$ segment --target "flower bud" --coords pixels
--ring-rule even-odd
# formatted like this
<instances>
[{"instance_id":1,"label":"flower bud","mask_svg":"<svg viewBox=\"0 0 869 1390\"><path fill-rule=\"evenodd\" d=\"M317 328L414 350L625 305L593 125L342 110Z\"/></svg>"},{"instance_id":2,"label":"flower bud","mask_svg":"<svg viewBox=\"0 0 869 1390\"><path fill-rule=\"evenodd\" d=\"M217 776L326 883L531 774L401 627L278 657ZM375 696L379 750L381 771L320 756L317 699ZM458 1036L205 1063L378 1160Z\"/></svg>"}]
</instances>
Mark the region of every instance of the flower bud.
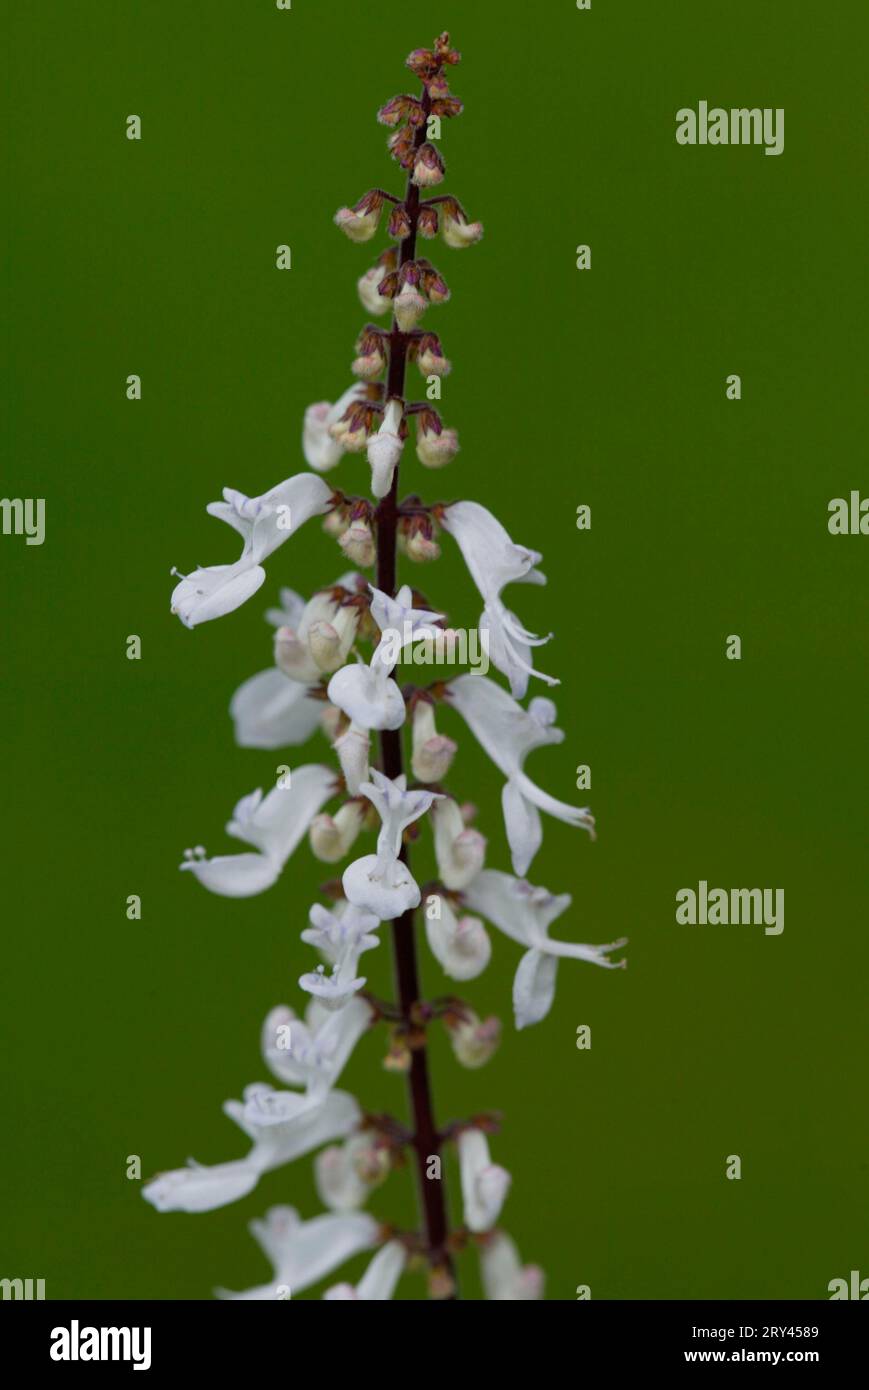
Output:
<instances>
[{"instance_id":1,"label":"flower bud","mask_svg":"<svg viewBox=\"0 0 869 1390\"><path fill-rule=\"evenodd\" d=\"M388 235L401 241L409 235L411 228L410 218L404 205L398 204L392 208L388 224Z\"/></svg>"},{"instance_id":2,"label":"flower bud","mask_svg":"<svg viewBox=\"0 0 869 1390\"><path fill-rule=\"evenodd\" d=\"M417 228L420 235L427 239L432 239L437 235L439 224L437 209L433 207L422 207L418 215Z\"/></svg>"},{"instance_id":3,"label":"flower bud","mask_svg":"<svg viewBox=\"0 0 869 1390\"><path fill-rule=\"evenodd\" d=\"M459 1064L469 1069L477 1069L483 1066L494 1054L500 1044L502 1029L501 1021L493 1015L482 1021L472 1010L465 1010L465 1016L462 1020L454 1016L446 1016L444 1020L455 1056Z\"/></svg>"},{"instance_id":4,"label":"flower bud","mask_svg":"<svg viewBox=\"0 0 869 1390\"><path fill-rule=\"evenodd\" d=\"M357 344L357 355L352 364L352 370L355 375L365 380L374 380L382 373L386 365L386 359L383 349L382 337L379 331L370 331L362 334Z\"/></svg>"},{"instance_id":5,"label":"flower bud","mask_svg":"<svg viewBox=\"0 0 869 1390\"><path fill-rule=\"evenodd\" d=\"M309 841L312 852L321 862L332 863L338 862L346 855L358 836L362 825L362 814L357 802L351 801L344 804L333 817L326 813L321 813L314 817L309 828Z\"/></svg>"},{"instance_id":6,"label":"flower bud","mask_svg":"<svg viewBox=\"0 0 869 1390\"><path fill-rule=\"evenodd\" d=\"M362 1206L372 1189L384 1181L390 1170L391 1162L388 1149L369 1133L363 1132L352 1136L342 1145L333 1145L322 1151L315 1160L315 1180L318 1193L324 1205L334 1211L352 1211Z\"/></svg>"},{"instance_id":7,"label":"flower bud","mask_svg":"<svg viewBox=\"0 0 869 1390\"><path fill-rule=\"evenodd\" d=\"M422 375L427 377L431 375L442 377L448 374L451 369L451 363L444 356L439 338L434 334L426 333L419 341L416 357L417 365Z\"/></svg>"},{"instance_id":8,"label":"flower bud","mask_svg":"<svg viewBox=\"0 0 869 1390\"><path fill-rule=\"evenodd\" d=\"M434 412L425 411L420 414L417 431L417 442L416 451L419 461L425 466L431 468L440 468L449 463L455 456L459 449L458 436L456 429L448 429L428 427L428 420L432 417L440 425Z\"/></svg>"},{"instance_id":9,"label":"flower bud","mask_svg":"<svg viewBox=\"0 0 869 1390\"><path fill-rule=\"evenodd\" d=\"M366 568L374 563L376 556L376 548L370 522L362 517L353 521L339 540L340 547L349 560L355 565Z\"/></svg>"},{"instance_id":10,"label":"flower bud","mask_svg":"<svg viewBox=\"0 0 869 1390\"><path fill-rule=\"evenodd\" d=\"M435 802L430 812L434 827L435 851L439 876L445 887L453 891L459 891L468 886L484 866L487 841L481 833L471 828L466 828L458 805L452 797L446 797L441 801Z\"/></svg>"},{"instance_id":11,"label":"flower bud","mask_svg":"<svg viewBox=\"0 0 869 1390\"><path fill-rule=\"evenodd\" d=\"M448 900L443 895L434 899L439 903L440 915L431 918L427 907L425 922L426 934L430 948L444 971L450 978L463 981L473 979L480 975L489 963L492 949L490 940L481 919L469 916L456 917Z\"/></svg>"},{"instance_id":12,"label":"flower bud","mask_svg":"<svg viewBox=\"0 0 869 1390\"><path fill-rule=\"evenodd\" d=\"M404 1035L395 1030L391 1034L389 1049L383 1060L384 1069L399 1073L405 1073L409 1071L412 1063L412 1056Z\"/></svg>"},{"instance_id":13,"label":"flower bud","mask_svg":"<svg viewBox=\"0 0 869 1390\"><path fill-rule=\"evenodd\" d=\"M361 784L368 781L369 773L370 732L351 721L344 731L334 740L333 747L338 757L348 792L353 796L360 795Z\"/></svg>"},{"instance_id":14,"label":"flower bud","mask_svg":"<svg viewBox=\"0 0 869 1390\"><path fill-rule=\"evenodd\" d=\"M307 645L294 630L288 627L281 627L276 630L274 640L274 655L275 663L282 672L293 680L302 683L309 683L319 679L319 673L313 662Z\"/></svg>"},{"instance_id":15,"label":"flower bud","mask_svg":"<svg viewBox=\"0 0 869 1390\"><path fill-rule=\"evenodd\" d=\"M422 317L428 306L428 302L417 286L406 281L402 286L394 301L394 311L399 328L404 332L408 332L413 329Z\"/></svg>"},{"instance_id":16,"label":"flower bud","mask_svg":"<svg viewBox=\"0 0 869 1390\"><path fill-rule=\"evenodd\" d=\"M430 1298L434 1301L443 1301L452 1297L456 1289L455 1280L446 1265L437 1265L432 1268L428 1277L428 1291Z\"/></svg>"},{"instance_id":17,"label":"flower bud","mask_svg":"<svg viewBox=\"0 0 869 1390\"><path fill-rule=\"evenodd\" d=\"M464 215L457 211L444 210L441 220L441 228L444 241L450 247L454 249L462 249L479 241L483 234L483 225L479 222L468 222Z\"/></svg>"},{"instance_id":18,"label":"flower bud","mask_svg":"<svg viewBox=\"0 0 869 1390\"><path fill-rule=\"evenodd\" d=\"M381 195L373 192L365 195L353 208L342 207L335 215L334 220L339 228L344 231L350 240L358 243L370 240L376 233L380 217L383 200Z\"/></svg>"},{"instance_id":19,"label":"flower bud","mask_svg":"<svg viewBox=\"0 0 869 1390\"><path fill-rule=\"evenodd\" d=\"M429 783L442 781L448 771L457 750L457 744L452 740L437 733L433 703L421 697L415 704L413 714L413 736L412 769L414 776L420 781Z\"/></svg>"},{"instance_id":20,"label":"flower bud","mask_svg":"<svg viewBox=\"0 0 869 1390\"><path fill-rule=\"evenodd\" d=\"M324 517L322 525L325 533L335 539L339 539L346 531L350 523L349 508L345 505L338 505L328 512Z\"/></svg>"},{"instance_id":21,"label":"flower bud","mask_svg":"<svg viewBox=\"0 0 869 1390\"><path fill-rule=\"evenodd\" d=\"M426 527L419 522L425 522L428 518L402 518L398 532L398 544L400 551L412 561L418 563L426 563L438 559L441 553L440 545L433 539L431 526Z\"/></svg>"},{"instance_id":22,"label":"flower bud","mask_svg":"<svg viewBox=\"0 0 869 1390\"><path fill-rule=\"evenodd\" d=\"M439 152L433 144L427 142L420 146L416 153L413 167L412 182L420 187L429 187L434 186L442 182L444 177L444 162Z\"/></svg>"}]
</instances>

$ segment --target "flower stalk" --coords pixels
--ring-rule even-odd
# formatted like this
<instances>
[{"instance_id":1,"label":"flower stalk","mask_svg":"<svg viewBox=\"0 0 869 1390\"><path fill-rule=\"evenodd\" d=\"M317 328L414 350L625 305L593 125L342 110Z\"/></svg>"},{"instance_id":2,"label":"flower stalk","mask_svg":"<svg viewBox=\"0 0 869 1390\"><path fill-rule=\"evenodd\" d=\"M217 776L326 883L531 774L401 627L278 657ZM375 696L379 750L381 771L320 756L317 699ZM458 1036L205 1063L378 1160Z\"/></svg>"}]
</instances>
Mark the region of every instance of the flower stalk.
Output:
<instances>
[{"instance_id":1,"label":"flower stalk","mask_svg":"<svg viewBox=\"0 0 869 1390\"><path fill-rule=\"evenodd\" d=\"M541 813L594 834L592 813L552 797L524 769L535 748L562 741L553 701L537 696L521 707L532 677L552 687L559 681L535 669L533 649L550 641L528 631L502 598L509 583L545 584L538 552L514 543L497 518L477 501L427 504L413 491L399 504L401 459L409 429L416 429L416 459L425 468L442 468L456 457L459 436L426 401L407 401L406 368L412 360L424 377L441 378L451 370L438 334L416 326L429 309L450 297L447 284L429 260L416 257L419 235L458 250L479 242L483 230L453 195L421 196L444 178L438 123L462 113L445 74L460 58L442 33L431 50L415 50L406 63L422 83L421 96L398 95L380 109L391 153L408 175L403 199L374 187L334 221L354 244L372 239L381 223L400 246L386 249L358 282L359 298L370 315L392 314L389 330L366 323L357 341L353 384L334 402L315 402L305 412L301 446L309 469L252 498L230 487L207 509L243 538L239 560L178 575L171 608L190 629L240 608L266 581L265 564L302 524L318 515L348 564L375 569L375 584L352 572L304 597L287 588L265 615L274 628L273 665L246 680L230 702L236 740L243 747L287 750L323 730L339 766L280 764L277 786L241 797L226 828L247 850L211 858L202 845L185 852L181 867L211 893L243 899L273 888L305 836L316 859L344 870L322 886L300 937L322 960L297 981L311 999L303 1019L283 1003L268 1012L261 1037L262 1058L284 1089L257 1082L223 1107L252 1144L245 1157L210 1166L195 1163L152 1179L142 1193L160 1211L204 1212L248 1196L265 1174L310 1153L324 1213L305 1221L291 1207L273 1207L250 1228L274 1267L274 1281L224 1298L269 1299L307 1289L360 1251L375 1252L358 1284L333 1283L325 1300L389 1300L406 1269L427 1264L431 1298L458 1298L454 1256L476 1249L487 1299L532 1300L543 1296L543 1271L525 1264L499 1222L512 1177L490 1154L489 1137L500 1132L499 1118L483 1111L438 1129L426 1046L431 1028L443 1027L460 1066L482 1068L498 1048L502 1025L452 993L422 998L415 913L426 893L424 940L449 981L469 982L485 971L493 952L486 922L524 948L512 991L516 1027L539 1023L552 1006L559 963L567 957L611 969L625 962L608 958L624 941L596 947L549 938L549 926L572 902L524 879L544 836ZM419 664L442 663L462 636L396 575L398 551L411 563L438 561L442 531L461 553L484 605L475 637L485 648L485 669L402 689L393 675L407 652ZM487 839L473 824L477 812L442 786L460 747L438 722L461 718L505 779L502 806L514 875L486 868ZM381 1023L390 1035L383 1066L406 1075L411 1123L368 1113L337 1082L356 1044ZM361 1209L412 1153L422 1229L401 1233ZM365 961L390 924L396 1000L382 1000L366 989ZM318 476L364 450L370 470L370 498L331 488ZM433 838L438 877L421 890L411 871L409 848L425 819ZM455 1146L463 1217L451 1230L440 1154ZM375 832L375 850L352 858L357 841ZM408 783L402 737L405 724L411 731ZM485 676L490 662L510 689Z\"/></svg>"}]
</instances>

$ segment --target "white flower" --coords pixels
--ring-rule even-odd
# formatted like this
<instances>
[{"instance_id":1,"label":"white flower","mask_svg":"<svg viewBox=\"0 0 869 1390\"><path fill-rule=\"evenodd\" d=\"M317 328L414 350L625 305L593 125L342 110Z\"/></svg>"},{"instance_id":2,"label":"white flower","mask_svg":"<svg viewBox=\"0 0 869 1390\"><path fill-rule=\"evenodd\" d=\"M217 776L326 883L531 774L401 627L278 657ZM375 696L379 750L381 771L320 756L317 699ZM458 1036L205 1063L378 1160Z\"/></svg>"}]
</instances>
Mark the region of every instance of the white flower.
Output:
<instances>
[{"instance_id":1,"label":"white flower","mask_svg":"<svg viewBox=\"0 0 869 1390\"><path fill-rule=\"evenodd\" d=\"M300 745L310 737L318 726L323 707L322 702L309 698L305 687L295 682L278 669L271 667L249 678L235 691L230 704L230 713L234 723L235 739L240 747L271 749Z\"/></svg>"},{"instance_id":2,"label":"white flower","mask_svg":"<svg viewBox=\"0 0 869 1390\"><path fill-rule=\"evenodd\" d=\"M365 1213L328 1213L303 1222L295 1209L282 1206L269 1209L264 1221L253 1221L249 1228L273 1267L274 1277L272 1283L237 1293L216 1289L217 1296L224 1299L253 1301L286 1300L317 1282L350 1258L376 1244L378 1236L378 1224Z\"/></svg>"},{"instance_id":3,"label":"white flower","mask_svg":"<svg viewBox=\"0 0 869 1390\"><path fill-rule=\"evenodd\" d=\"M311 821L326 800L335 793L335 774L330 768L310 764L292 772L289 787L276 786L264 797L260 789L242 798L237 804L226 830L228 834L253 846L256 852L208 858L190 856L181 863L181 869L190 871L210 891L227 897L249 897L264 891L275 883L288 859L306 832Z\"/></svg>"},{"instance_id":4,"label":"white flower","mask_svg":"<svg viewBox=\"0 0 869 1390\"><path fill-rule=\"evenodd\" d=\"M370 241L376 233L380 218L382 203L382 199L369 207L360 209L340 208L333 218L335 223L353 242L360 243Z\"/></svg>"},{"instance_id":5,"label":"white flower","mask_svg":"<svg viewBox=\"0 0 869 1390\"><path fill-rule=\"evenodd\" d=\"M387 1148L378 1142L371 1132L362 1132L352 1136L339 1146L331 1146L322 1150L315 1159L315 1179L318 1195L325 1206L336 1211L356 1210L364 1204L372 1190L382 1182L389 1172L390 1160Z\"/></svg>"},{"instance_id":6,"label":"white flower","mask_svg":"<svg viewBox=\"0 0 869 1390\"><path fill-rule=\"evenodd\" d=\"M264 1059L274 1075L286 1085L305 1087L310 1094L322 1095L333 1088L359 1039L372 1023L374 1016L371 1006L363 999L355 997L340 1011L327 1010L317 999L311 999L303 1020L298 1018L292 1009L282 1005L270 1011L263 1025L261 1045Z\"/></svg>"},{"instance_id":7,"label":"white flower","mask_svg":"<svg viewBox=\"0 0 869 1390\"><path fill-rule=\"evenodd\" d=\"M330 435L330 427L339 421L351 403L365 397L365 385L357 382L347 389L335 403L317 402L307 407L304 418L302 444L305 460L309 466L320 472L325 472L336 466L345 452L341 442Z\"/></svg>"},{"instance_id":8,"label":"white flower","mask_svg":"<svg viewBox=\"0 0 869 1390\"><path fill-rule=\"evenodd\" d=\"M417 780L425 782L439 782L446 776L457 749L457 744L450 738L438 734L433 703L426 699L419 699L415 705L413 715L412 771Z\"/></svg>"},{"instance_id":9,"label":"white flower","mask_svg":"<svg viewBox=\"0 0 869 1390\"><path fill-rule=\"evenodd\" d=\"M363 952L379 945L379 938L371 933L379 924L380 918L346 901L332 912L319 905L313 905L309 915L311 927L302 932L302 940L318 949L333 968L332 976L326 976L322 966L300 978L299 983L302 988L316 997L326 1008L337 1009L345 1007L366 981L356 976L359 958Z\"/></svg>"},{"instance_id":10,"label":"white flower","mask_svg":"<svg viewBox=\"0 0 869 1390\"><path fill-rule=\"evenodd\" d=\"M541 638L527 631L501 600L501 591L510 582L546 584L545 576L535 567L542 557L539 553L515 544L501 524L487 509L474 502L458 502L443 509L442 524L457 542L473 579L485 604L478 628L489 633L489 655L494 666L508 678L513 696L521 699L526 692L530 675L536 675L552 686L560 682L535 670L530 658L530 648L545 644L551 635Z\"/></svg>"},{"instance_id":11,"label":"white flower","mask_svg":"<svg viewBox=\"0 0 869 1390\"><path fill-rule=\"evenodd\" d=\"M366 856L355 861L344 871L342 881L347 899L352 903L369 911L382 921L393 920L420 903L420 892L418 886L404 863L398 858L404 829L426 812L438 797L435 793L420 790L408 792L405 775L392 780L373 768L370 782L362 785L361 790L372 802L380 815L382 823L377 842L377 854Z\"/></svg>"},{"instance_id":12,"label":"white flower","mask_svg":"<svg viewBox=\"0 0 869 1390\"><path fill-rule=\"evenodd\" d=\"M400 459L404 444L399 434L403 413L402 402L394 399L389 401L384 412L380 429L369 438L367 448L368 461L372 470L372 495L377 498L385 497L391 489L394 471Z\"/></svg>"},{"instance_id":13,"label":"white flower","mask_svg":"<svg viewBox=\"0 0 869 1390\"><path fill-rule=\"evenodd\" d=\"M197 1213L217 1209L246 1196L256 1185L259 1179L259 1170L245 1159L211 1166L201 1165L190 1159L186 1168L160 1174L142 1188L142 1195L159 1211L179 1211Z\"/></svg>"},{"instance_id":14,"label":"white flower","mask_svg":"<svg viewBox=\"0 0 869 1390\"><path fill-rule=\"evenodd\" d=\"M224 1103L224 1112L254 1141L245 1161L261 1173L280 1167L338 1138L344 1138L355 1129L362 1116L356 1099L348 1093L336 1090L306 1092L278 1091L264 1083L255 1083L245 1088L242 1101L231 1100Z\"/></svg>"},{"instance_id":15,"label":"white flower","mask_svg":"<svg viewBox=\"0 0 869 1390\"><path fill-rule=\"evenodd\" d=\"M559 957L568 957L587 961L610 969L624 967L627 962L607 960L608 953L624 946L627 939L622 938L610 944L597 946L550 940L548 933L549 925L571 905L571 895L554 896L546 888L536 887L496 870L483 870L466 889L464 896L466 903L514 940L528 948L521 959L514 981L513 998L517 1029L537 1022L547 1015L553 1003Z\"/></svg>"},{"instance_id":16,"label":"white flower","mask_svg":"<svg viewBox=\"0 0 869 1390\"><path fill-rule=\"evenodd\" d=\"M480 1233L490 1230L499 1217L511 1183L511 1177L507 1170L491 1162L486 1135L481 1130L472 1128L461 1131L457 1142L464 1207L464 1223L471 1232Z\"/></svg>"},{"instance_id":17,"label":"white flower","mask_svg":"<svg viewBox=\"0 0 869 1390\"><path fill-rule=\"evenodd\" d=\"M432 635L435 631L431 624L439 620L442 615L413 608L410 586L404 585L393 599L370 585L372 596L370 612L382 635L368 666L359 657L356 665L345 666L330 679L327 692L329 700L344 712L353 723L364 729L397 729L404 723L405 711L404 700L398 685L389 677L404 647L421 636Z\"/></svg>"},{"instance_id":18,"label":"white flower","mask_svg":"<svg viewBox=\"0 0 869 1390\"><path fill-rule=\"evenodd\" d=\"M265 578L262 562L314 515L325 513L331 507L332 490L315 474L302 473L286 480L259 497L251 498L233 489L223 489L224 501L207 504L208 513L228 523L243 537L242 556L235 564L200 568L182 578L172 594L171 609L190 628L233 611L258 590Z\"/></svg>"},{"instance_id":19,"label":"white flower","mask_svg":"<svg viewBox=\"0 0 869 1390\"><path fill-rule=\"evenodd\" d=\"M507 778L502 794L502 805L514 871L521 877L526 873L542 842L541 810L569 824L583 827L593 834L594 820L588 808L575 808L552 797L536 785L522 770L526 755L536 747L563 742L564 732L554 727L555 708L550 700L538 697L532 700L526 712L506 692L486 677L469 674L450 681L447 687L448 699L463 717L488 755Z\"/></svg>"},{"instance_id":20,"label":"white flower","mask_svg":"<svg viewBox=\"0 0 869 1390\"><path fill-rule=\"evenodd\" d=\"M481 1274L486 1299L496 1301L533 1301L543 1299L544 1275L539 1266L522 1264L515 1244L509 1236L499 1230L481 1245Z\"/></svg>"},{"instance_id":21,"label":"white flower","mask_svg":"<svg viewBox=\"0 0 869 1390\"><path fill-rule=\"evenodd\" d=\"M457 918L448 900L436 894L432 900L426 899L425 928L430 949L447 976L457 980L470 980L480 975L488 964L491 956L491 943L482 922L477 918L468 915ZM433 915L435 901L438 905L438 915Z\"/></svg>"},{"instance_id":22,"label":"white flower","mask_svg":"<svg viewBox=\"0 0 869 1390\"><path fill-rule=\"evenodd\" d=\"M487 842L484 836L475 829L466 827L459 806L453 798L446 796L433 806L431 813L434 832L435 852L440 878L446 888L455 891L465 888L476 876L483 867Z\"/></svg>"},{"instance_id":23,"label":"white flower","mask_svg":"<svg viewBox=\"0 0 869 1390\"><path fill-rule=\"evenodd\" d=\"M346 1283L335 1285L324 1293L323 1299L334 1301L345 1300L374 1301L385 1301L391 1299L396 1285L404 1269L407 1257L404 1247L397 1241L391 1241L382 1247L373 1258L358 1285L354 1286Z\"/></svg>"}]
</instances>

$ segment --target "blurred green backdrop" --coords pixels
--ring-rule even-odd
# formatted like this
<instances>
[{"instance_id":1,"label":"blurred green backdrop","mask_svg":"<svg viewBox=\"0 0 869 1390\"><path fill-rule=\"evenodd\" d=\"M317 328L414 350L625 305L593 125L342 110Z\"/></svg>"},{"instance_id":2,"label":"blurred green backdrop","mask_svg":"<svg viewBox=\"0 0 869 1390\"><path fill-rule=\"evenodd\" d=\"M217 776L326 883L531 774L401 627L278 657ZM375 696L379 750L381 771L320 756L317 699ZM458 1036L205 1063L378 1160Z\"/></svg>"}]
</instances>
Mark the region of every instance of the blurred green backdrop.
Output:
<instances>
[{"instance_id":1,"label":"blurred green backdrop","mask_svg":"<svg viewBox=\"0 0 869 1390\"><path fill-rule=\"evenodd\" d=\"M392 93L413 88L403 57L447 27L465 57L453 84L467 111L443 130L448 182L487 235L464 255L430 243L454 298L429 316L455 365L442 404L464 447L448 473L422 476L409 450L404 486L489 504L518 541L544 549L549 588L513 591L525 623L558 633L541 660L556 675L564 746L535 753L528 769L556 795L574 801L574 766L590 763L599 843L550 820L531 880L575 897L556 934L599 943L628 934L629 971L613 974L564 961L554 1011L532 1033L514 1033L508 996L519 950L496 933L494 965L466 994L507 1021L504 1046L484 1072L461 1072L438 1036L432 1066L441 1119L493 1107L505 1115L493 1152L515 1175L503 1222L561 1300L585 1282L595 1298L826 1298L828 1282L869 1260L865 1085L867 539L827 534L827 501L869 484L865 461L865 4L806 0L653 0L441 3L295 0L292 11L222 0L47 0L8 12L9 221L3 495L47 499L46 544L0 537L4 601L3 1227L0 1275L46 1277L48 1297L197 1298L268 1277L244 1223L278 1201L317 1211L308 1160L268 1176L246 1201L204 1217L157 1216L125 1175L127 1154L141 1154L144 1171L240 1156L246 1144L219 1105L264 1074L257 1032L270 1005L301 1000L294 981L312 958L297 936L326 871L302 848L276 889L247 903L212 898L176 869L184 846L229 847L222 828L238 795L272 781L278 756L234 748L226 706L236 685L271 660L263 610L285 583L307 591L345 569L336 547L312 525L273 558L262 594L234 615L191 633L169 616L170 568L232 559L233 540L203 509L227 483L255 495L303 466L298 437L304 405L343 390L362 312L353 286L384 241L354 248L330 224L333 211L374 185L402 186L373 113ZM675 925L674 892L702 878L716 885L785 887L785 932ZM699 102L785 108L785 150L678 147L674 112ZM460 724L452 786L479 803L492 866L507 867L497 776ZM457 551L445 537L443 561L415 578L456 623L474 624L478 607ZM359 1047L345 1079L369 1107L404 1111L404 1081L381 1070L376 1036ZM409 1172L375 1195L376 1214L411 1220ZM363 461L348 458L331 478L364 491ZM388 947L370 967L373 987L388 990ZM479 1296L474 1256L463 1260L464 1292ZM724 660L727 634L742 635L743 661ZM742 375L743 400L725 401L724 378ZM446 988L439 968L425 958L426 990ZM142 375L142 402L125 400L127 374ZM742 1181L725 1180L725 1156L742 1155ZM592 245L592 270L575 270L576 244ZM577 504L592 505L592 531L575 530ZM292 245L293 271L274 268L278 244ZM143 921L126 921L129 893L142 894ZM142 116L142 142L124 138L129 113ZM574 1047L579 1023L592 1026L592 1051ZM143 638L143 660L125 658L129 633Z\"/></svg>"}]
</instances>

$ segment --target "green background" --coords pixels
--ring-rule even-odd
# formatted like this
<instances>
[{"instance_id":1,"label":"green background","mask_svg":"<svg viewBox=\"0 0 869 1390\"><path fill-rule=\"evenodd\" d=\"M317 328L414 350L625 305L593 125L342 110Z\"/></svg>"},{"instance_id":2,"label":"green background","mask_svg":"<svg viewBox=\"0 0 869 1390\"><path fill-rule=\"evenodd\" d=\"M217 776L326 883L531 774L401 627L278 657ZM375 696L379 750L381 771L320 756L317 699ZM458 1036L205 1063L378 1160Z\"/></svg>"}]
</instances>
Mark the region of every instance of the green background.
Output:
<instances>
[{"instance_id":1,"label":"green background","mask_svg":"<svg viewBox=\"0 0 869 1390\"><path fill-rule=\"evenodd\" d=\"M263 610L284 583L308 592L346 569L336 546L312 524L271 560L262 594L233 615L191 633L169 615L170 569L233 559L233 540L203 509L225 484L256 495L304 466L298 441L305 404L343 391L362 312L353 287L385 240L352 247L330 220L372 185L402 186L373 113L394 92L415 88L403 57L448 27L465 60L452 81L467 110L444 128L447 184L487 229L481 245L461 254L427 243L454 296L428 316L453 362L442 411L463 449L447 473L424 473L408 449L402 483L434 500L469 496L491 507L518 541L544 550L549 586L510 594L526 625L558 634L540 661L564 681L556 696L565 744L533 754L527 770L561 799L591 801L600 841L550 820L531 881L575 895L555 934L598 943L628 934L629 970L614 974L565 960L551 1016L525 1034L512 1029L509 988L520 951L494 930L494 964L465 994L506 1019L504 1046L484 1071L461 1072L440 1035L431 1048L439 1118L503 1110L493 1152L515 1175L502 1223L548 1275L548 1297L639 1298L826 1298L829 1280L869 1266L865 1082L868 539L828 535L827 502L869 484L865 462L865 5L804 0L654 0L441 3L296 0L292 10L224 0L46 0L8 13L9 217L3 495L46 498L46 544L2 536L4 838L2 1276L45 1277L48 1297L197 1298L269 1277L244 1223L279 1201L316 1214L310 1160L268 1175L246 1201L205 1216L156 1215L125 1175L127 1154L141 1154L144 1171L240 1156L247 1144L219 1107L264 1073L257 1032L269 1006L302 1000L294 981L313 959L297 935L327 869L301 848L275 890L247 902L217 899L177 872L183 847L230 848L222 829L238 796L272 781L280 755L234 748L226 706L236 684L271 661ZM785 152L676 145L675 111L699 103L785 108ZM785 888L785 928L676 926L674 893L704 877L710 885ZM499 803L501 781L461 724L444 721L461 742L450 786L477 801L493 867L508 867ZM456 624L473 625L479 608L458 552L447 537L441 563L411 576ZM404 1081L380 1069L381 1038L368 1037L344 1077L367 1106L404 1113ZM412 1221L410 1171L394 1175L370 1205L380 1217ZM330 478L350 491L366 491L364 460L348 457ZM365 959L375 989L389 990L388 945ZM479 1297L475 1256L462 1258L463 1292ZM574 793L576 764L591 764L592 792ZM125 400L127 374L142 375L142 402ZM742 375L742 401L725 400L725 376ZM592 270L575 270L576 244L592 245ZM592 505L592 531L575 530L577 504ZM274 268L278 244L292 245L293 271ZM125 139L127 114L142 116L142 142ZM724 659L729 633L742 636L742 662ZM143 896L142 922L125 919L129 893ZM742 1181L724 1179L728 1154L742 1156ZM575 1049L578 1024L592 1026L592 1051ZM143 638L142 661L125 659L129 633ZM448 987L427 956L426 991ZM321 735L300 761L329 758ZM432 871L426 832L417 876Z\"/></svg>"}]
</instances>

